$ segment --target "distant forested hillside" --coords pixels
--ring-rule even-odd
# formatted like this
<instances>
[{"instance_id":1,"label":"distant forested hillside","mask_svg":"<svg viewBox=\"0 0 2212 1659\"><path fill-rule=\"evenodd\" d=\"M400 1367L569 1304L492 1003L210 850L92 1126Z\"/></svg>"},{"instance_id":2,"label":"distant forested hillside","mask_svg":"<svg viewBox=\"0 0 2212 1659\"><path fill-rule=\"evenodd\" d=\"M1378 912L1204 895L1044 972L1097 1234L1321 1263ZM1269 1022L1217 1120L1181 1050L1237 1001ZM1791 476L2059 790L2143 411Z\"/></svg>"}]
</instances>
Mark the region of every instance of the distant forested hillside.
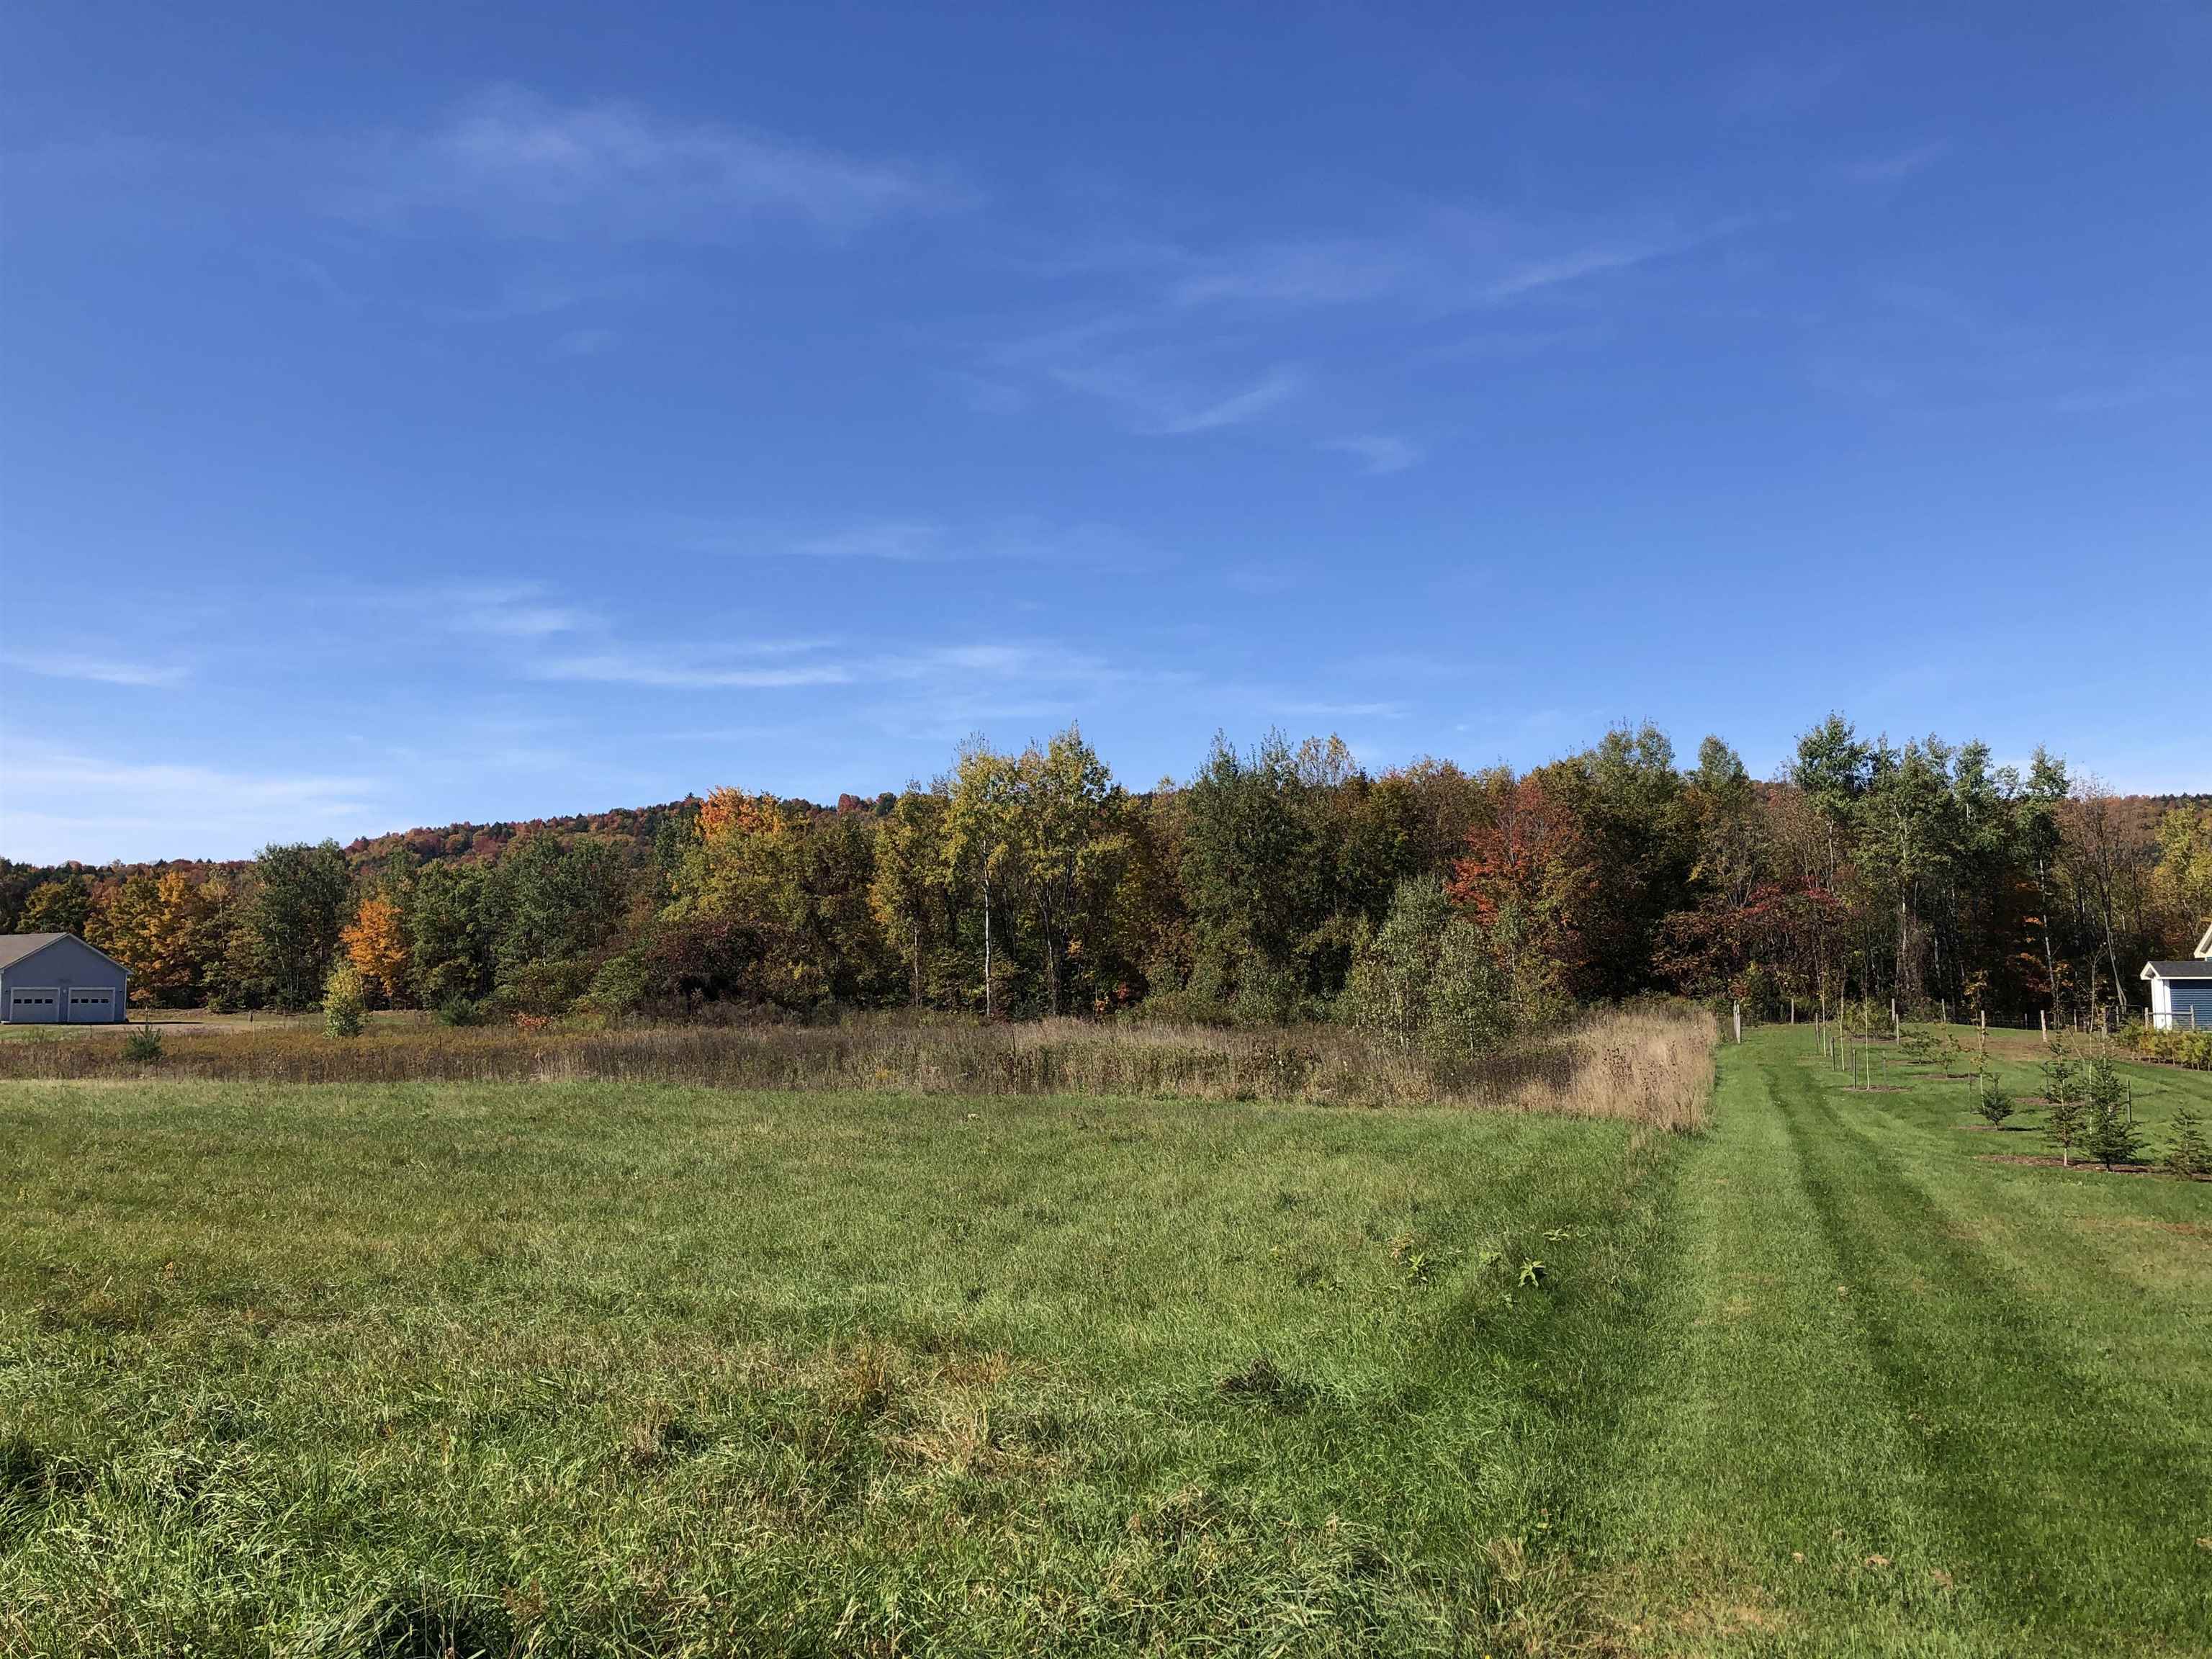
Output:
<instances>
[{"instance_id":1,"label":"distant forested hillside","mask_svg":"<svg viewBox=\"0 0 2212 1659\"><path fill-rule=\"evenodd\" d=\"M2040 1009L2076 1018L2140 1004L2140 962L2185 950L2212 916L2212 796L2114 796L2039 750L2026 774L1994 765L1984 744L1869 739L1834 716L1808 730L1781 776L1755 781L1717 737L1686 765L1656 728L1616 729L1584 750L1522 773L1431 760L1370 773L1337 738L1216 744L1185 781L1131 793L1074 729L1015 754L969 746L931 786L820 805L722 787L699 799L559 818L408 830L351 843L268 847L255 860L52 868L0 862L0 927L76 931L132 966L139 1000L173 1005L310 1006L336 973L370 1001L483 1013L820 1018L844 1008L900 1005L1015 1018L1059 1012L1259 1023L1323 1017L1354 1019L1414 1042L1484 1047L1582 1002L1657 991L1747 1000L1755 1010L1847 995L2015 1017Z\"/></svg>"}]
</instances>

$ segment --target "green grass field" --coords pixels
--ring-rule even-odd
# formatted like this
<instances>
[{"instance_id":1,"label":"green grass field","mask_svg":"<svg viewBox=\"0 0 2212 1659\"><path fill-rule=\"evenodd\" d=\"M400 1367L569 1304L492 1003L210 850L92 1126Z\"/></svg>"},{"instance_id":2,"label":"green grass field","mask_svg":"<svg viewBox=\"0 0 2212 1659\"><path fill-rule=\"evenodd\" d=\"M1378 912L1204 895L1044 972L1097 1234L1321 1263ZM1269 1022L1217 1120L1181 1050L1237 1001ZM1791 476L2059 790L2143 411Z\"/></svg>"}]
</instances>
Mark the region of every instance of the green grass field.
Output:
<instances>
[{"instance_id":1,"label":"green grass field","mask_svg":"<svg viewBox=\"0 0 2212 1659\"><path fill-rule=\"evenodd\" d=\"M1507 1652L1983 1655L2212 1651L2212 1185L1990 1160L2044 1151L2034 1133L1976 1130L1963 1082L1850 1093L1800 1026L1724 1050L1713 1131L1661 1136L1616 1121L1264 1104L748 1094L652 1085L0 1083L0 1654ZM2183 1097L2212 1108L2212 1077L2130 1067L2153 1134Z\"/></svg>"}]
</instances>

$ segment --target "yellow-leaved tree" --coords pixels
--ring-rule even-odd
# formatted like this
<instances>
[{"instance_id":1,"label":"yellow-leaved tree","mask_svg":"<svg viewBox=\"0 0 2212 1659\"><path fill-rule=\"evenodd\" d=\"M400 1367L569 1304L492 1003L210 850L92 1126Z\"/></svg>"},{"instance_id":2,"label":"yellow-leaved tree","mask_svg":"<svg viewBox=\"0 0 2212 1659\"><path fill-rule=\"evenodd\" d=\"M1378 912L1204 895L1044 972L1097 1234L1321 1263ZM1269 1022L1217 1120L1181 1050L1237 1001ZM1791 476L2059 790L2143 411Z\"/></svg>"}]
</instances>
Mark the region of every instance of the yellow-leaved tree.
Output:
<instances>
[{"instance_id":1,"label":"yellow-leaved tree","mask_svg":"<svg viewBox=\"0 0 2212 1659\"><path fill-rule=\"evenodd\" d=\"M399 905L388 896L374 893L362 901L354 921L341 930L341 941L349 963L389 1005L397 1006L404 995L409 958Z\"/></svg>"}]
</instances>

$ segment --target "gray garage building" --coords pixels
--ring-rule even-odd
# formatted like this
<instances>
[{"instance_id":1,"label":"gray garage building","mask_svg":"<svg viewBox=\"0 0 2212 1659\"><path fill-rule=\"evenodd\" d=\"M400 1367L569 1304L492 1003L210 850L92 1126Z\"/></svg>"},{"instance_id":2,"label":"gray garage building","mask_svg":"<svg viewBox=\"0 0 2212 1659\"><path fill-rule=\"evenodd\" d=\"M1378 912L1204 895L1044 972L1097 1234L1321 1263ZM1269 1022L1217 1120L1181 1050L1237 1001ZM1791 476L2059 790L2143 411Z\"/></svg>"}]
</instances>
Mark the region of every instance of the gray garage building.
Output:
<instances>
[{"instance_id":1,"label":"gray garage building","mask_svg":"<svg viewBox=\"0 0 2212 1659\"><path fill-rule=\"evenodd\" d=\"M122 1024L127 1018L128 969L70 933L49 933L0 936L0 1021L13 1024Z\"/></svg>"}]
</instances>

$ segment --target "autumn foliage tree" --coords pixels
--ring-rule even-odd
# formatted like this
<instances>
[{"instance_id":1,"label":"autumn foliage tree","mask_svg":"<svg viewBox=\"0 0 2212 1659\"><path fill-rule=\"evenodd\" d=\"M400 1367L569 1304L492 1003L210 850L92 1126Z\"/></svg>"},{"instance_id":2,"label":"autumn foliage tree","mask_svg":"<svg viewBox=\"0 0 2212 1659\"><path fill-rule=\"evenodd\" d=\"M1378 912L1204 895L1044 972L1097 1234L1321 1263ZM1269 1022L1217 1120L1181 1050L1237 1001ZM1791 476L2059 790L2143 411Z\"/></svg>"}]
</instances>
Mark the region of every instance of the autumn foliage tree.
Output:
<instances>
[{"instance_id":1,"label":"autumn foliage tree","mask_svg":"<svg viewBox=\"0 0 2212 1659\"><path fill-rule=\"evenodd\" d=\"M1717 737L1686 769L1655 727L1623 726L1524 775L1426 760L1376 773L1340 738L1268 736L1248 750L1219 737L1193 774L1130 792L1074 726L1010 753L972 740L938 782L825 805L728 788L658 807L410 832L344 846L270 846L252 863L37 866L0 858L0 929L79 932L128 965L138 1000L238 1008L307 1006L340 960L380 1000L448 1008L670 1017L720 1004L807 1017L887 1003L1021 1017L1087 1012L1260 1024L1347 1013L1397 1040L1472 1055L1579 998L1668 992L1709 999L1820 1000L1935 1016L1942 1007L2093 1027L2133 992L2136 963L2187 953L2212 918L2212 814L2204 798L2112 797L2041 750L2026 768L1999 766L1984 744L1864 738L1837 714L1806 732L1784 773L1762 781Z\"/></svg>"},{"instance_id":2,"label":"autumn foliage tree","mask_svg":"<svg viewBox=\"0 0 2212 1659\"><path fill-rule=\"evenodd\" d=\"M352 922L341 930L341 941L347 957L372 993L394 1006L406 999L410 959L400 905L391 896L378 892L363 899Z\"/></svg>"},{"instance_id":3,"label":"autumn foliage tree","mask_svg":"<svg viewBox=\"0 0 2212 1659\"><path fill-rule=\"evenodd\" d=\"M1457 862L1445 890L1452 901L1466 908L1490 944L1510 1003L1521 1024L1535 1024L1573 992L1576 975L1587 960L1582 940L1599 884L1582 824L1571 807L1543 778L1533 775L1511 783L1501 782L1468 835L1466 853Z\"/></svg>"}]
</instances>

